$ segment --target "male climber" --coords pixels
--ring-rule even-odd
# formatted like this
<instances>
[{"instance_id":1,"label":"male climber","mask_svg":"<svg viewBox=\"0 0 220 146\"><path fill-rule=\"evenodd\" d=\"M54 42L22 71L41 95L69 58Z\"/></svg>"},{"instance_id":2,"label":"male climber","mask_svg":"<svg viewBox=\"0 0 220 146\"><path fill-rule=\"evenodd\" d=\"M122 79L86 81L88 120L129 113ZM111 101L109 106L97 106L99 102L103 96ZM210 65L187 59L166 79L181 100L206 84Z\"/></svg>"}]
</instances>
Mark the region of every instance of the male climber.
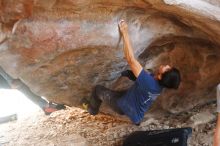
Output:
<instances>
[{"instance_id":1,"label":"male climber","mask_svg":"<svg viewBox=\"0 0 220 146\"><path fill-rule=\"evenodd\" d=\"M128 27L126 22L122 20L119 24L119 28L123 38L124 44L123 48L125 57L132 71L126 71L121 74L124 76L126 76L135 81L132 87L125 91L113 91L102 86L98 85L95 87L92 93L91 98L88 105L88 112L92 115L98 114L101 103L105 102L109 105L111 109L120 114L124 114L129 117L134 124L139 125L144 117L144 114L150 107L155 100L160 94L163 88L170 88L177 89L179 86L181 80L179 71L175 68L168 65L161 65L157 71L153 75L145 71L142 66L137 60L134 55L132 46L129 37L128 31Z\"/></svg>"}]
</instances>

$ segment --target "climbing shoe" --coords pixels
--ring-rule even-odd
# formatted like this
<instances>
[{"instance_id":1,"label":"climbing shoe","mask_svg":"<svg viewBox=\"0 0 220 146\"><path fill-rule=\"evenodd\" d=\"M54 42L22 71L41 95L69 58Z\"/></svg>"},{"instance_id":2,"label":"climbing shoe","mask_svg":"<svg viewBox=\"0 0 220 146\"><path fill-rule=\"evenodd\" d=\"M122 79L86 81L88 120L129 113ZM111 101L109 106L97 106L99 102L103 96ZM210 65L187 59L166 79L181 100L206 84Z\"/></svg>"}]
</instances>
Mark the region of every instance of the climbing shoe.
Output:
<instances>
[{"instance_id":1,"label":"climbing shoe","mask_svg":"<svg viewBox=\"0 0 220 146\"><path fill-rule=\"evenodd\" d=\"M89 106L88 107L88 111L91 115L95 115L99 113L99 109L101 105L102 101L99 99L98 99L97 95L93 95L95 96L91 97Z\"/></svg>"},{"instance_id":2,"label":"climbing shoe","mask_svg":"<svg viewBox=\"0 0 220 146\"><path fill-rule=\"evenodd\" d=\"M91 100L90 98L90 101L85 98L83 98L80 103L81 103L81 107L85 110L89 112L88 113L92 114L90 115L94 115L98 114L99 109L98 111L99 108L95 107L97 104L95 100Z\"/></svg>"},{"instance_id":3,"label":"climbing shoe","mask_svg":"<svg viewBox=\"0 0 220 146\"><path fill-rule=\"evenodd\" d=\"M87 111L88 109L89 102L86 98L82 98L82 100L80 102L81 108Z\"/></svg>"},{"instance_id":4,"label":"climbing shoe","mask_svg":"<svg viewBox=\"0 0 220 146\"><path fill-rule=\"evenodd\" d=\"M59 104L51 102L49 102L43 109L43 110L45 114L45 115L49 115L53 112L57 111L58 110L65 109L66 108L64 104Z\"/></svg>"}]
</instances>

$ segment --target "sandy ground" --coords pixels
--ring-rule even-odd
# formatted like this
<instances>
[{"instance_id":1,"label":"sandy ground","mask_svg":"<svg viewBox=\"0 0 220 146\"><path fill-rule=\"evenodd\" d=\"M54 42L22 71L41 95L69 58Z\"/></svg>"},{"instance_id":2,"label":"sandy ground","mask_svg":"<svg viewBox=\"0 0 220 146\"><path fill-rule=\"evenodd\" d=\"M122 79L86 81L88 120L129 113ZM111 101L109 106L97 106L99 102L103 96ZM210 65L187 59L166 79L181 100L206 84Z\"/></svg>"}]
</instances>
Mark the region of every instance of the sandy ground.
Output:
<instances>
[{"instance_id":1,"label":"sandy ground","mask_svg":"<svg viewBox=\"0 0 220 146\"><path fill-rule=\"evenodd\" d=\"M82 109L69 107L65 110L62 110L54 113L49 116L45 116L42 111L38 111L31 116L16 121L3 124L0 124L0 146L45 146L43 145L52 146L117 146L122 144L122 140L130 133L134 131L141 130L166 129L170 128L187 127L189 126L193 128L193 132L192 136L189 140L189 146L212 146L213 132L215 127L216 117L215 111L216 107L216 103L211 103L200 107L196 107L190 111L177 115L173 115L166 113L159 113L147 114L144 120L139 127L131 124L127 118L118 116L113 116L101 113L96 116L92 116Z\"/></svg>"}]
</instances>

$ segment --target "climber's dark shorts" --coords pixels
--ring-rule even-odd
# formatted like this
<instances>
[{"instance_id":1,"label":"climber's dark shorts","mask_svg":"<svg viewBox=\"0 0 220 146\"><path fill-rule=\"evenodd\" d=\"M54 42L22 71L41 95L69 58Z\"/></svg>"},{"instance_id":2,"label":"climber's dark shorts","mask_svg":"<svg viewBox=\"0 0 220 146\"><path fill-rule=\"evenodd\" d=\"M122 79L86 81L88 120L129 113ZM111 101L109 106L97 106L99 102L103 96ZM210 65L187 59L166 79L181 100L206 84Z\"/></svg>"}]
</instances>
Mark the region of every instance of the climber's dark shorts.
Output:
<instances>
[{"instance_id":1,"label":"climber's dark shorts","mask_svg":"<svg viewBox=\"0 0 220 146\"><path fill-rule=\"evenodd\" d=\"M117 102L118 99L122 97L125 93L127 91L114 91L107 88L103 86L99 85L96 85L94 89L92 94L92 98L96 98L100 99L100 100L108 105L111 109L119 114L123 115L123 114L122 110L118 107Z\"/></svg>"}]
</instances>

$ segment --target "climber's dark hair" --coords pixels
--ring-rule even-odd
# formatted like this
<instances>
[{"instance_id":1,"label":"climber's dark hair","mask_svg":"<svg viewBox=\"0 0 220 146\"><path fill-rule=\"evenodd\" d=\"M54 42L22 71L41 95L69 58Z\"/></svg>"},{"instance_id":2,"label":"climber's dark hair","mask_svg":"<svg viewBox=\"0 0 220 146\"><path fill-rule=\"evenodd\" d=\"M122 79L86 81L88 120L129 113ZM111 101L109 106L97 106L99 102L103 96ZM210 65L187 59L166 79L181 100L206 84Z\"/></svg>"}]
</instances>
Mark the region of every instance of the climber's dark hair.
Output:
<instances>
[{"instance_id":1,"label":"climber's dark hair","mask_svg":"<svg viewBox=\"0 0 220 146\"><path fill-rule=\"evenodd\" d=\"M181 78L179 70L173 67L174 68L172 68L164 73L163 72L161 80L159 80L159 84L167 88L179 89L177 88L179 87L181 80Z\"/></svg>"}]
</instances>

